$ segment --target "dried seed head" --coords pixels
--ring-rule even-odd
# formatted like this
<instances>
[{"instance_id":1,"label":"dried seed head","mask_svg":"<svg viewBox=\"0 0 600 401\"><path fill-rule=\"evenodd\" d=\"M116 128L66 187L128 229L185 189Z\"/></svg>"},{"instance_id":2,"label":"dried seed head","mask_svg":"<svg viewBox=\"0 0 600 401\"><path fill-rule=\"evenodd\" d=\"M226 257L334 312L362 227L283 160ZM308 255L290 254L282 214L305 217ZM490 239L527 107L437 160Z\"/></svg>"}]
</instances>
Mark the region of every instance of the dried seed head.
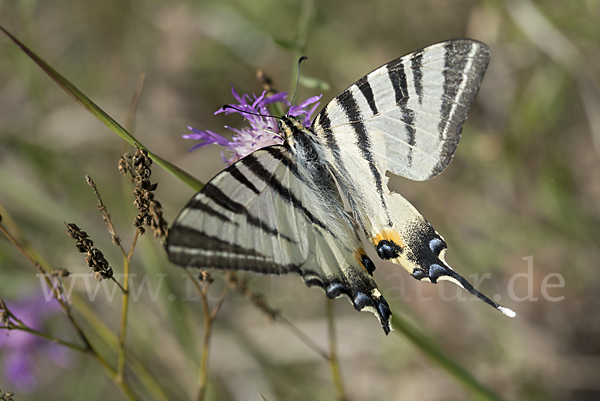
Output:
<instances>
[{"instance_id":1,"label":"dried seed head","mask_svg":"<svg viewBox=\"0 0 600 401\"><path fill-rule=\"evenodd\" d=\"M121 174L126 175L127 173L131 174L133 169L131 160L132 158L131 154L127 153L124 153L120 158L118 166L118 168Z\"/></svg>"},{"instance_id":2,"label":"dried seed head","mask_svg":"<svg viewBox=\"0 0 600 401\"><path fill-rule=\"evenodd\" d=\"M214 282L214 280L210 272L200 269L198 269L199 273L198 279L201 283L205 283L210 284Z\"/></svg>"},{"instance_id":3,"label":"dried seed head","mask_svg":"<svg viewBox=\"0 0 600 401\"><path fill-rule=\"evenodd\" d=\"M162 209L160 203L154 199L153 191L157 189L158 183L153 183L150 181L152 160L148 157L148 152L143 149L138 149L132 159L133 171L133 180L135 187L133 192L135 197L134 204L139 211L134 221L134 225L141 234L145 233L144 225L150 227L155 237L165 238L167 233L168 225L162 215Z\"/></svg>"},{"instance_id":4,"label":"dried seed head","mask_svg":"<svg viewBox=\"0 0 600 401\"><path fill-rule=\"evenodd\" d=\"M266 97L270 97L277 93L277 90L273 87L273 83L270 77L265 74L262 70L257 70L256 76L259 82L262 86L265 91L266 91L265 95Z\"/></svg>"},{"instance_id":5,"label":"dried seed head","mask_svg":"<svg viewBox=\"0 0 600 401\"><path fill-rule=\"evenodd\" d=\"M58 269L51 272L51 275L54 277L68 277L70 274L71 273L67 270L63 268L59 269Z\"/></svg>"},{"instance_id":6,"label":"dried seed head","mask_svg":"<svg viewBox=\"0 0 600 401\"><path fill-rule=\"evenodd\" d=\"M15 400L11 397L15 394L14 393L8 392L0 396L0 400L3 401L13 401ZM1 389L0 391L1 393Z\"/></svg>"},{"instance_id":7,"label":"dried seed head","mask_svg":"<svg viewBox=\"0 0 600 401\"><path fill-rule=\"evenodd\" d=\"M84 231L80 230L74 223L65 223L68 229L67 232L69 236L77 241L76 246L78 251L85 254L84 258L86 263L93 271L97 273L95 276L98 281L98 277L103 278L111 278L113 274L112 269L101 251L94 246L93 242ZM62 268L56 272L63 271L64 277L70 273Z\"/></svg>"},{"instance_id":8,"label":"dried seed head","mask_svg":"<svg viewBox=\"0 0 600 401\"><path fill-rule=\"evenodd\" d=\"M85 238L89 237L88 236L86 232L81 230L80 229L76 224L72 223L68 223L64 222L67 227L67 233L69 237L73 239L78 240Z\"/></svg>"},{"instance_id":9,"label":"dried seed head","mask_svg":"<svg viewBox=\"0 0 600 401\"><path fill-rule=\"evenodd\" d=\"M0 311L0 324L1 322L3 326L7 327L9 324L10 317L8 313L7 312L3 310L4 311Z\"/></svg>"}]
</instances>

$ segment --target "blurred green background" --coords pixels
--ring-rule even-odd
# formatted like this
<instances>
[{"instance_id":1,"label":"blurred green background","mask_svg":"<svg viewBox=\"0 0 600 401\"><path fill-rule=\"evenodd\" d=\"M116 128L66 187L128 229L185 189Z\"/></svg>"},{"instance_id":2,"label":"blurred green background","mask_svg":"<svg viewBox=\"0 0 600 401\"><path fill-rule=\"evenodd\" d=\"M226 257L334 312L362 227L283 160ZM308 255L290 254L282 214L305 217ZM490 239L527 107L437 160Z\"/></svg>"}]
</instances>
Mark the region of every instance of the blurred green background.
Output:
<instances>
[{"instance_id":1,"label":"blurred green background","mask_svg":"<svg viewBox=\"0 0 600 401\"><path fill-rule=\"evenodd\" d=\"M381 263L374 276L395 314L401 315L437 341L444 351L505 400L598 400L600 394L600 1L471 1L467 0L341 1L169 1L113 0L93 1L0 1L0 23L70 80L113 117L124 124L140 73L146 74L133 134L150 149L205 182L224 167L217 147L186 153L194 143L180 138L189 126L225 134L224 125L242 127L245 123L234 116L212 115L221 105L232 102L230 83L241 93L261 93L255 70L262 69L282 92L290 89L298 53L276 44L295 40L309 60L303 64L303 74L329 82L322 105L369 71L394 58L430 44L455 37L470 37L488 43L493 55L483 85L469 115L455 159L444 174L430 182L415 183L393 176L389 186L409 199L449 242L448 262L466 277L491 273L478 288L518 312L513 320L458 292L450 282L435 286L418 282L396 268ZM121 257L109 238L84 175L94 178L126 247L132 242L134 210L130 184L116 171L119 153L132 150L64 93L8 39L0 35L0 203L4 227L19 230L39 255L55 268L65 268L74 273L89 272L65 231L64 221L76 223L89 234L119 274ZM217 319L211 350L209 400L330 400L335 398L327 363L281 325L272 322L239 295L231 293ZM194 399L202 330L201 304L191 300L182 271L168 263L159 242L147 235L139 242L132 265L138 287L145 273L154 289L160 284L156 299L146 292L132 306L127 343L172 399ZM349 400L464 400L470 394L396 332L385 338L373 315L355 312L347 301L334 301L341 369ZM43 354L35 355L37 384L15 395L15 400L126 399L95 362L72 351L62 367ZM316 342L326 347L325 297L318 290L306 288L298 278L249 277L254 288ZM9 303L41 292L39 279L26 259L3 237L0 241L0 297ZM193 191L155 165L152 179L159 182L157 195L170 222ZM118 295L111 303L101 289L95 301L86 303L116 332L121 308ZM78 341L63 316L48 318L48 330L61 338ZM115 361L80 308L76 312L98 347ZM6 377L6 347L0 353L0 390L17 391ZM298 101L321 92L300 87ZM216 297L224 284L218 277L211 294ZM73 290L87 297L82 280Z\"/></svg>"}]
</instances>

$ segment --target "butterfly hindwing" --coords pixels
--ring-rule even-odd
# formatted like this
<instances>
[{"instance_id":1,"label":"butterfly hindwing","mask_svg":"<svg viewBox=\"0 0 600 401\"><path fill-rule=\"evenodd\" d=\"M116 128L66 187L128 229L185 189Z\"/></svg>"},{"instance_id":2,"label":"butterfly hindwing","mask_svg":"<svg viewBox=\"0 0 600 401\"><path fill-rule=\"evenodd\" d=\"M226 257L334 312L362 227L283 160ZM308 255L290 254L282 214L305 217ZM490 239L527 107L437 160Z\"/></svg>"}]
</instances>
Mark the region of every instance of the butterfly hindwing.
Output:
<instances>
[{"instance_id":1,"label":"butterfly hindwing","mask_svg":"<svg viewBox=\"0 0 600 401\"><path fill-rule=\"evenodd\" d=\"M367 310L375 313L387 333L389 329L390 311L370 274L374 266L365 254L355 229L355 223L344 211L332 177L326 169L306 169L285 146L272 146L255 152L235 163L209 181L201 191L194 196L177 217L169 234L167 248L170 260L175 264L186 267L212 267L220 269L245 270L268 274L296 273L301 276L307 285L321 288L329 298L347 297L357 310Z\"/></svg>"}]
</instances>

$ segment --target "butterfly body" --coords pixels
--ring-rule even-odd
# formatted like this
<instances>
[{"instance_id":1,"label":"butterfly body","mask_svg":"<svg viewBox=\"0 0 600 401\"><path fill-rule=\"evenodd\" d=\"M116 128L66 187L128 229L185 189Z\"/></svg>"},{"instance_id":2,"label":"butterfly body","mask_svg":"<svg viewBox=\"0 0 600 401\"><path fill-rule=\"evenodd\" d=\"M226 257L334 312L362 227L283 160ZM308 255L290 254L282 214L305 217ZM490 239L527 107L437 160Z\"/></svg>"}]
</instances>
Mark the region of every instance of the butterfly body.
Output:
<instances>
[{"instance_id":1,"label":"butterfly body","mask_svg":"<svg viewBox=\"0 0 600 401\"><path fill-rule=\"evenodd\" d=\"M366 75L325 106L308 129L291 116L280 117L279 128L285 143L259 150L233 164L213 178L182 210L169 233L167 251L172 262L180 266L244 270L275 274L295 273L301 276L307 285L319 287L331 298L346 296L357 310L368 310L375 314L387 334L390 329L391 312L372 276L376 266L366 254L358 234L361 230L381 258L400 265L417 279L434 283L440 280L450 280L509 316L515 313L486 298L445 263L446 242L407 200L388 189L386 171L416 180L426 180L438 175L449 163L457 146L467 111L477 92L489 59L489 48L480 42L461 38L433 45L393 61ZM349 202L351 213L345 212L342 196Z\"/></svg>"}]
</instances>

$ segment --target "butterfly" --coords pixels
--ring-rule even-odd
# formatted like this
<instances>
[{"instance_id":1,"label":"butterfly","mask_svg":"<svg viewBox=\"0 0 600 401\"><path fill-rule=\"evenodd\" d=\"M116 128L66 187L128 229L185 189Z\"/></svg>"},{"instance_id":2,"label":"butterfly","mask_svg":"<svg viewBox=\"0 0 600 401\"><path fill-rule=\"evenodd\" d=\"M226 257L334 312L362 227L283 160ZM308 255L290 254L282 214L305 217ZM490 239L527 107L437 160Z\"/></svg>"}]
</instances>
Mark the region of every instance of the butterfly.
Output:
<instances>
[{"instance_id":1,"label":"butterfly","mask_svg":"<svg viewBox=\"0 0 600 401\"><path fill-rule=\"evenodd\" d=\"M447 279L510 317L516 316L513 311L498 304L482 294L445 262L446 241L402 195L388 191L386 171L417 181L430 179L441 173L452 160L470 106L478 91L490 58L490 48L483 43L468 39L455 39L429 46L383 65L355 82L322 109L308 128L291 116L279 117L279 129L285 142L258 150L231 165L211 179L186 205L175 220L168 236L167 250L170 261L182 267L208 267L227 270L244 270L267 274L296 273L310 287L318 287L330 298L347 297L356 310L374 312L386 334L390 332L391 312L373 277L375 264L367 255L358 233L363 233L381 259L400 265L416 279L433 283ZM344 210L344 198L350 206L350 214Z\"/></svg>"}]
</instances>

